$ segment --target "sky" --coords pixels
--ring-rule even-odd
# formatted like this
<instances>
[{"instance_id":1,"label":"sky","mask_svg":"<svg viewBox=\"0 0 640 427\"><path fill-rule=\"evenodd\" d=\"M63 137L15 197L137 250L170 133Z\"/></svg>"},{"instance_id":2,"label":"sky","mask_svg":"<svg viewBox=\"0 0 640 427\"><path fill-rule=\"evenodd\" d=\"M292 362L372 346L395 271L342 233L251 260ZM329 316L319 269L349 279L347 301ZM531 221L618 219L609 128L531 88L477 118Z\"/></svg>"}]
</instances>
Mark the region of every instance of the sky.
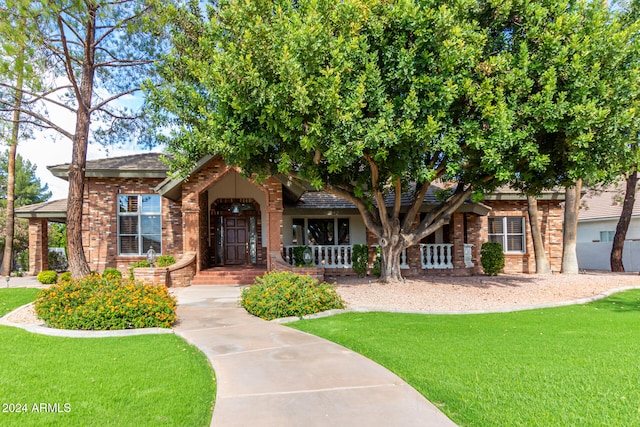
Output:
<instances>
[{"instance_id":1,"label":"sky","mask_svg":"<svg viewBox=\"0 0 640 427\"><path fill-rule=\"evenodd\" d=\"M29 160L36 168L36 175L40 180L42 186L48 184L48 190L52 192L52 196L49 200L58 200L67 198L68 192L68 181L56 177L46 168L50 166L71 163L72 149L72 141L53 131L38 131L34 130L32 139L24 139L19 142L17 151L23 158ZM156 147L152 150L145 149L137 146L134 141L120 143L116 146L105 147L99 144L89 144L87 152L87 160L123 156L138 153L154 151L162 151L162 147ZM75 114L50 104L48 108L50 118L58 125L62 127L68 132L73 133L76 122ZM141 104L141 97L127 96L115 102L132 109L137 109Z\"/></svg>"}]
</instances>

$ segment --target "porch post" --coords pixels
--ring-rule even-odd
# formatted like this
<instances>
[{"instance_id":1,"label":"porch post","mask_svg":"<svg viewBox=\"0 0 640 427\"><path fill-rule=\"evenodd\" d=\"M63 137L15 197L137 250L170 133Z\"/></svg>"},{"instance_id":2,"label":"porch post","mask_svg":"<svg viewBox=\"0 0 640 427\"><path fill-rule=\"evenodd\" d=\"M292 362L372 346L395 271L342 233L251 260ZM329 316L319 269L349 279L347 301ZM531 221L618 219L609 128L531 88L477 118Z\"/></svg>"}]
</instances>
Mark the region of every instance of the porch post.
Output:
<instances>
[{"instance_id":1,"label":"porch post","mask_svg":"<svg viewBox=\"0 0 640 427\"><path fill-rule=\"evenodd\" d=\"M182 226L183 234L183 241L184 253L192 252L197 254L196 265L197 271L200 271L201 261L200 263L201 254L199 253L200 231L200 209L196 207L196 208L191 207L186 209L183 208L182 217L183 222Z\"/></svg>"},{"instance_id":2,"label":"porch post","mask_svg":"<svg viewBox=\"0 0 640 427\"><path fill-rule=\"evenodd\" d=\"M29 275L36 275L40 272L48 269L48 219L43 219L29 218Z\"/></svg>"},{"instance_id":3,"label":"porch post","mask_svg":"<svg viewBox=\"0 0 640 427\"><path fill-rule=\"evenodd\" d=\"M267 199L266 213L267 231L267 270L272 271L275 267L275 261L282 259L282 247L283 209L283 203L282 184L271 176L263 185L266 189Z\"/></svg>"},{"instance_id":4,"label":"porch post","mask_svg":"<svg viewBox=\"0 0 640 427\"><path fill-rule=\"evenodd\" d=\"M465 242L464 235L464 213L454 213L451 218L450 225L452 232L451 241L453 244L453 265L455 269L465 269L464 256L464 246Z\"/></svg>"}]
</instances>

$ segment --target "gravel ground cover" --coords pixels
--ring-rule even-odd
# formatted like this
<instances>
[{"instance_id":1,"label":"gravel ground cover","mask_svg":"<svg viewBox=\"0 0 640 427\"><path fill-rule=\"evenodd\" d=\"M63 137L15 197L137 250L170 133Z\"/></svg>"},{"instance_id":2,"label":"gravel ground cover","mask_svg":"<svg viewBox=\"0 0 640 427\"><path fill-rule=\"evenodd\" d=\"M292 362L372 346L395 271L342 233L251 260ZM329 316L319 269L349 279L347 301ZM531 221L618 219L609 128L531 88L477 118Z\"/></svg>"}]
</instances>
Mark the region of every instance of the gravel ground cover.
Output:
<instances>
[{"instance_id":1,"label":"gravel ground cover","mask_svg":"<svg viewBox=\"0 0 640 427\"><path fill-rule=\"evenodd\" d=\"M619 290L640 286L640 275L635 273L587 272L576 275L564 275L560 274L546 275L520 274L511 275L454 277L439 275L430 275L420 279L412 278L396 284L383 284L376 282L376 278L357 278L353 277L327 278L330 283L336 282L336 289L346 302L349 308L390 311L427 312L435 313L462 312L508 311L540 306L551 306L586 301L599 296L604 296Z\"/></svg>"}]
</instances>

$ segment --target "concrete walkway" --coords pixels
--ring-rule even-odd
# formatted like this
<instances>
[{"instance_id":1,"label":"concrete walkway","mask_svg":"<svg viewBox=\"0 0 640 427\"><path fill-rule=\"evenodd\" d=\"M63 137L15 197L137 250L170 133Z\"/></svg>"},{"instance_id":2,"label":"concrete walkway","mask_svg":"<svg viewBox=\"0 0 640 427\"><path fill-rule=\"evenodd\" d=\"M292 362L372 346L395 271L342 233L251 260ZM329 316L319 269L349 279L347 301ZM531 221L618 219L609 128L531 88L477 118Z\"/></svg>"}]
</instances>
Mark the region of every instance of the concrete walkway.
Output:
<instances>
[{"instance_id":1,"label":"concrete walkway","mask_svg":"<svg viewBox=\"0 0 640 427\"><path fill-rule=\"evenodd\" d=\"M453 422L405 382L381 366L360 355L328 341L275 323L261 320L248 314L236 304L241 290L235 286L206 286L199 285L174 290L179 302L178 310L179 322L175 329L176 333L202 350L211 361L217 377L217 396L211 425L221 427L258 425L264 427L305 426L455 426Z\"/></svg>"}]
</instances>

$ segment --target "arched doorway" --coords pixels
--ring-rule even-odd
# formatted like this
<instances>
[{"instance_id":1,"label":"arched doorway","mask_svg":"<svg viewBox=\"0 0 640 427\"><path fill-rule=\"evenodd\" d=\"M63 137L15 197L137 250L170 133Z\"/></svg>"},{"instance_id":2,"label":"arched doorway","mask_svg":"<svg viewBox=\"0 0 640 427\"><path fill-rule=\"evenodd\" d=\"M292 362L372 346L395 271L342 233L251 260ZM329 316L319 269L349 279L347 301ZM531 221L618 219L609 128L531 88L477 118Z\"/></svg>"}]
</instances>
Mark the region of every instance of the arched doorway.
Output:
<instances>
[{"instance_id":1,"label":"arched doorway","mask_svg":"<svg viewBox=\"0 0 640 427\"><path fill-rule=\"evenodd\" d=\"M218 199L211 205L210 222L210 235L212 251L211 266L231 266L254 265L258 264L258 242L261 235L260 224L260 206L254 199Z\"/></svg>"}]
</instances>

